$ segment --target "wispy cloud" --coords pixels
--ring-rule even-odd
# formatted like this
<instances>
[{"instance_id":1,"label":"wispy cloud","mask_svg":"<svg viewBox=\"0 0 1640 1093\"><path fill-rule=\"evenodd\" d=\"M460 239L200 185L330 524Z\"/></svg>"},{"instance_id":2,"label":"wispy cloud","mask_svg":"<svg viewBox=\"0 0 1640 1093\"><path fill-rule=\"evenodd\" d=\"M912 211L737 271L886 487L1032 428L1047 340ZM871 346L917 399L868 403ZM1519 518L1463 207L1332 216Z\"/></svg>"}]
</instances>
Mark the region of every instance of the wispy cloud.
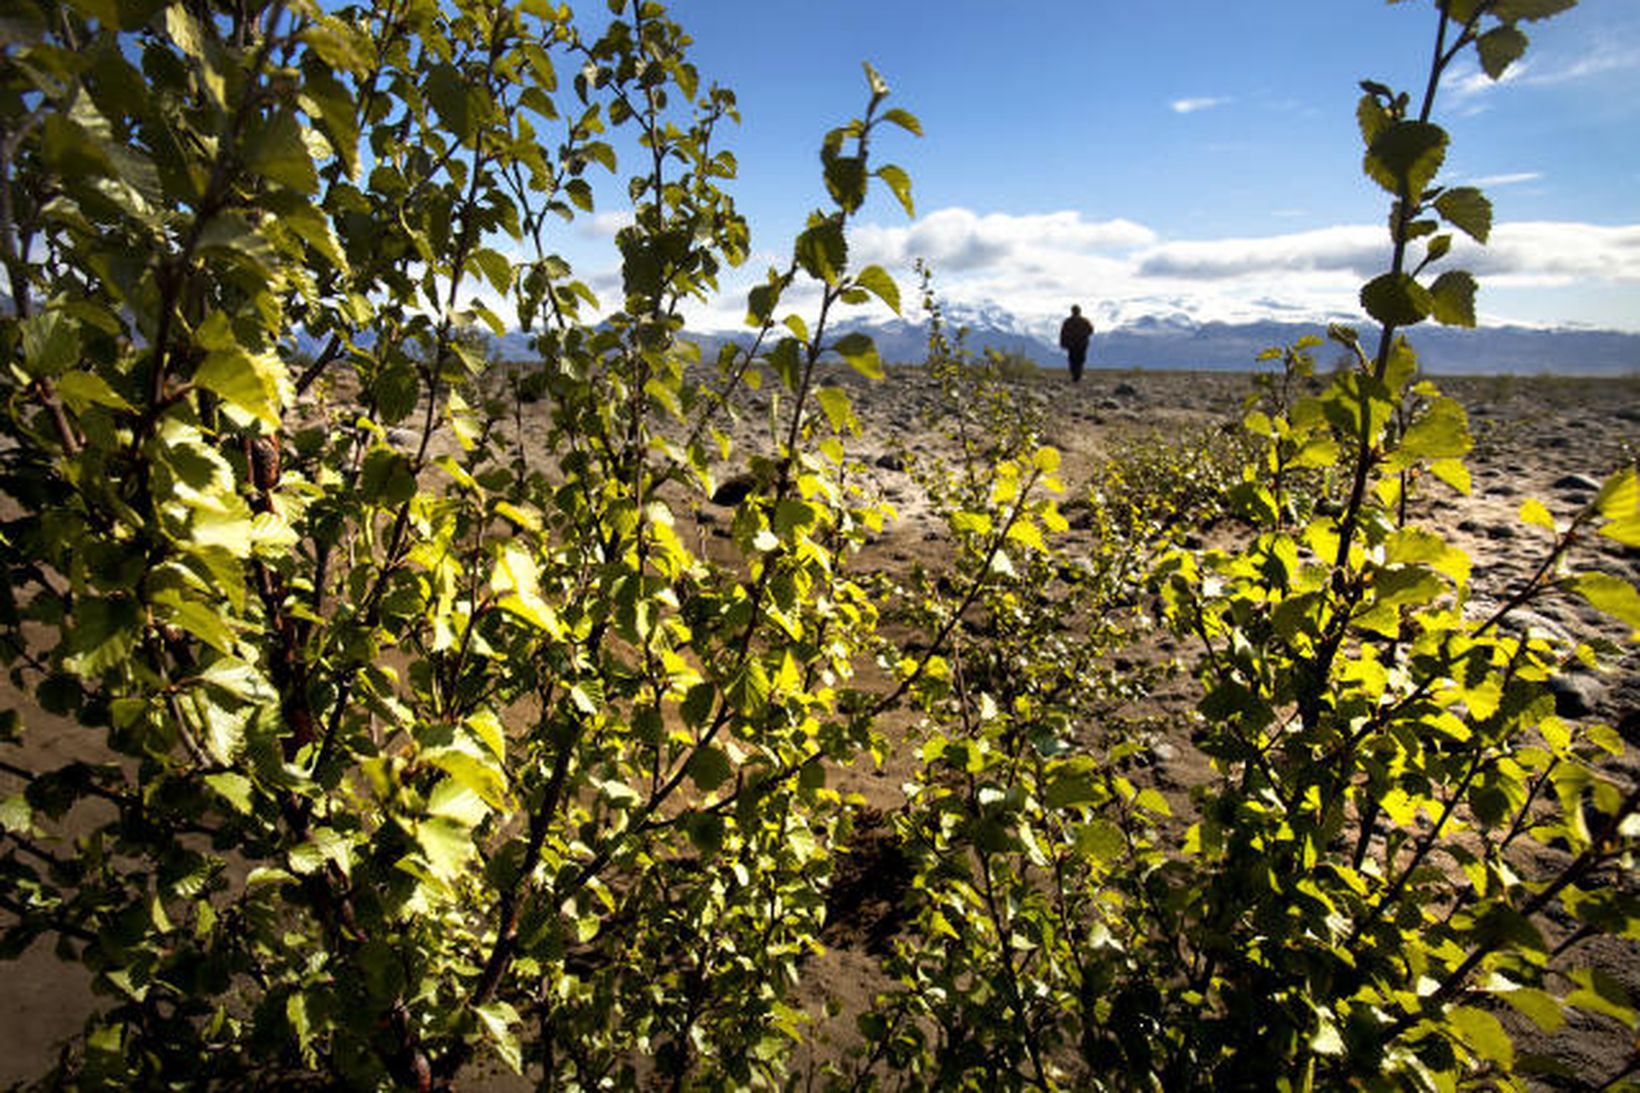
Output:
<instances>
[{"instance_id":1,"label":"wispy cloud","mask_svg":"<svg viewBox=\"0 0 1640 1093\"><path fill-rule=\"evenodd\" d=\"M1169 105L1172 111L1179 114L1188 114L1220 106L1228 103L1232 100L1227 97L1203 96L1205 97L1190 97L1173 100Z\"/></svg>"},{"instance_id":2,"label":"wispy cloud","mask_svg":"<svg viewBox=\"0 0 1640 1093\"><path fill-rule=\"evenodd\" d=\"M1575 57L1536 57L1511 64L1495 81L1472 62L1456 70L1443 84L1443 89L1461 106L1475 106L1475 100L1497 87L1514 84L1533 87L1555 86L1584 80L1610 72L1640 69L1640 48L1630 44L1602 43Z\"/></svg>"},{"instance_id":3,"label":"wispy cloud","mask_svg":"<svg viewBox=\"0 0 1640 1093\"><path fill-rule=\"evenodd\" d=\"M1640 49L1632 45L1604 43L1588 53L1558 64L1550 63L1530 69L1521 77L1524 83L1539 86L1571 82L1613 71L1628 71L1640 66Z\"/></svg>"},{"instance_id":4,"label":"wispy cloud","mask_svg":"<svg viewBox=\"0 0 1640 1093\"><path fill-rule=\"evenodd\" d=\"M1503 173L1476 178L1471 181L1471 185L1495 188L1523 184L1538 181L1544 177L1542 172L1534 171Z\"/></svg>"}]
</instances>

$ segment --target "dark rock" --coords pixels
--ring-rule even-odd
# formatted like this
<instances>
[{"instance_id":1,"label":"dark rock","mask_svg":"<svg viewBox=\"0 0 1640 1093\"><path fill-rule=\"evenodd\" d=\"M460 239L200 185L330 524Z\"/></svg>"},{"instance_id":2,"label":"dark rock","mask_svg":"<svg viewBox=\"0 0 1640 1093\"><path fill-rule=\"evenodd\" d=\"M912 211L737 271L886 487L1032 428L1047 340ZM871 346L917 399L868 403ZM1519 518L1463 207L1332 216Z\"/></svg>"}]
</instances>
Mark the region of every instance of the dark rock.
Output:
<instances>
[{"instance_id":1,"label":"dark rock","mask_svg":"<svg viewBox=\"0 0 1640 1093\"><path fill-rule=\"evenodd\" d=\"M1121 397L1134 397L1139 394L1138 390L1132 385L1123 381L1114 388L1114 395Z\"/></svg>"},{"instance_id":2,"label":"dark rock","mask_svg":"<svg viewBox=\"0 0 1640 1093\"><path fill-rule=\"evenodd\" d=\"M1562 434L1552 434L1541 439L1541 444L1545 447L1560 450L1571 448L1573 444L1573 438Z\"/></svg>"},{"instance_id":3,"label":"dark rock","mask_svg":"<svg viewBox=\"0 0 1640 1093\"><path fill-rule=\"evenodd\" d=\"M1516 530L1512 525L1500 524L1485 528L1485 533L1489 539L1497 540L1512 539L1516 537Z\"/></svg>"},{"instance_id":4,"label":"dark rock","mask_svg":"<svg viewBox=\"0 0 1640 1093\"><path fill-rule=\"evenodd\" d=\"M1582 474L1567 474L1555 480L1552 485L1556 490L1573 490L1589 492L1597 492L1601 487L1601 482Z\"/></svg>"},{"instance_id":5,"label":"dark rock","mask_svg":"<svg viewBox=\"0 0 1640 1093\"><path fill-rule=\"evenodd\" d=\"M736 506L748 496L757 485L756 478L750 474L738 474L720 484L711 496L711 502L726 507Z\"/></svg>"},{"instance_id":6,"label":"dark rock","mask_svg":"<svg viewBox=\"0 0 1640 1093\"><path fill-rule=\"evenodd\" d=\"M1555 698L1555 709L1558 716L1572 718L1583 718L1593 714L1603 696L1603 686L1592 676L1585 673L1576 673L1568 675L1555 676L1549 680L1548 686Z\"/></svg>"},{"instance_id":7,"label":"dark rock","mask_svg":"<svg viewBox=\"0 0 1640 1093\"><path fill-rule=\"evenodd\" d=\"M873 463L878 468L896 472L903 472L906 466L904 457L898 453L882 453Z\"/></svg>"}]
</instances>

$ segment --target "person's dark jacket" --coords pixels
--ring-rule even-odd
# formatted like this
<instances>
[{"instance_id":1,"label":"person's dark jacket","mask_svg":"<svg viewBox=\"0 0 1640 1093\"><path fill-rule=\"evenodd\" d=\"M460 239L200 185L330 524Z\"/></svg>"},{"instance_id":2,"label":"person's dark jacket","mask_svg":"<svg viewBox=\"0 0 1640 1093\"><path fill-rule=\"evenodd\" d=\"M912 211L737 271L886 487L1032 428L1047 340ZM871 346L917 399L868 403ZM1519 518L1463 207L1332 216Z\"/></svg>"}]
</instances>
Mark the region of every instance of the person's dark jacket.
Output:
<instances>
[{"instance_id":1,"label":"person's dark jacket","mask_svg":"<svg viewBox=\"0 0 1640 1093\"><path fill-rule=\"evenodd\" d=\"M1059 347L1069 350L1085 348L1093 333L1093 324L1084 316L1078 314L1068 317L1062 324L1059 337Z\"/></svg>"}]
</instances>

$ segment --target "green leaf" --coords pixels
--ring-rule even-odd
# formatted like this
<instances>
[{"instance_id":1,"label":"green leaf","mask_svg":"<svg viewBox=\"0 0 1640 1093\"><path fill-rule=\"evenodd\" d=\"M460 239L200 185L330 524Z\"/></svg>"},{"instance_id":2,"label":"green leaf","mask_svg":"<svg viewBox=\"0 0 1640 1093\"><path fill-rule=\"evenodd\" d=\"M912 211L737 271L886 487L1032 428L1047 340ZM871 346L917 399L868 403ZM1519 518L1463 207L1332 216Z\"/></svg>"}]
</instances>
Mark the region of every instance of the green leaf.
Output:
<instances>
[{"instance_id":1,"label":"green leaf","mask_svg":"<svg viewBox=\"0 0 1640 1093\"><path fill-rule=\"evenodd\" d=\"M504 296L510 291L512 283L512 266L505 256L492 249L479 247L473 254L473 259L496 292Z\"/></svg>"},{"instance_id":2,"label":"green leaf","mask_svg":"<svg viewBox=\"0 0 1640 1093\"><path fill-rule=\"evenodd\" d=\"M714 746L706 746L696 749L687 762L687 770L689 777L702 792L709 793L715 790L729 780L733 772L732 767L726 754L720 749Z\"/></svg>"},{"instance_id":3,"label":"green leaf","mask_svg":"<svg viewBox=\"0 0 1640 1093\"><path fill-rule=\"evenodd\" d=\"M859 209L864 200L866 192L865 160L857 156L844 157L835 155L824 162L824 177L828 192L835 203L846 212L853 213Z\"/></svg>"},{"instance_id":4,"label":"green leaf","mask_svg":"<svg viewBox=\"0 0 1640 1093\"><path fill-rule=\"evenodd\" d=\"M1403 120L1394 122L1376 136L1365 155L1363 164L1365 172L1385 190L1398 197L1405 195L1416 201L1433 180L1444 160L1449 135L1440 127L1427 122Z\"/></svg>"},{"instance_id":5,"label":"green leaf","mask_svg":"<svg viewBox=\"0 0 1640 1093\"><path fill-rule=\"evenodd\" d=\"M303 194L312 194L318 189L318 177L298 121L291 111L281 109L253 128L245 141L243 155L248 168L265 178Z\"/></svg>"},{"instance_id":6,"label":"green leaf","mask_svg":"<svg viewBox=\"0 0 1640 1093\"><path fill-rule=\"evenodd\" d=\"M1469 495L1472 488L1472 478L1468 468L1461 459L1435 459L1430 464L1429 469L1437 478L1462 494Z\"/></svg>"},{"instance_id":7,"label":"green leaf","mask_svg":"<svg viewBox=\"0 0 1640 1093\"><path fill-rule=\"evenodd\" d=\"M77 415L82 415L93 406L101 406L128 412L133 410L129 402L111 388L108 383L96 374L76 369L63 374L58 378L56 386L59 395L70 410Z\"/></svg>"},{"instance_id":8,"label":"green leaf","mask_svg":"<svg viewBox=\"0 0 1640 1093\"><path fill-rule=\"evenodd\" d=\"M1356 115L1364 146L1370 147L1393 121L1392 116L1372 93L1362 95L1357 104Z\"/></svg>"},{"instance_id":9,"label":"green leaf","mask_svg":"<svg viewBox=\"0 0 1640 1093\"><path fill-rule=\"evenodd\" d=\"M1480 35L1476 40L1476 46L1482 68L1491 79L1498 80L1510 65L1524 54L1529 43L1527 36L1513 25L1505 24L1496 27Z\"/></svg>"},{"instance_id":10,"label":"green leaf","mask_svg":"<svg viewBox=\"0 0 1640 1093\"><path fill-rule=\"evenodd\" d=\"M1599 527L1600 534L1628 546L1640 546L1640 479L1632 467L1609 476L1594 500L1595 507L1608 521Z\"/></svg>"},{"instance_id":11,"label":"green leaf","mask_svg":"<svg viewBox=\"0 0 1640 1093\"><path fill-rule=\"evenodd\" d=\"M898 200L908 217L915 217L915 208L912 196L910 176L901 168L891 163L875 170L875 175L887 184Z\"/></svg>"},{"instance_id":12,"label":"green leaf","mask_svg":"<svg viewBox=\"0 0 1640 1093\"><path fill-rule=\"evenodd\" d=\"M426 761L443 770L460 786L474 793L484 802L498 811L507 811L511 806L505 774L491 758L474 754L459 747L430 749L424 756Z\"/></svg>"},{"instance_id":13,"label":"green leaf","mask_svg":"<svg viewBox=\"0 0 1640 1093\"><path fill-rule=\"evenodd\" d=\"M1492 221L1492 204L1479 189L1472 187L1454 187L1441 193L1434 202L1436 209L1444 219L1483 245L1488 239Z\"/></svg>"},{"instance_id":14,"label":"green leaf","mask_svg":"<svg viewBox=\"0 0 1640 1093\"><path fill-rule=\"evenodd\" d=\"M1472 275L1465 271L1448 271L1441 274L1430 287L1433 315L1436 321L1444 325L1472 328L1476 326L1475 299L1477 284Z\"/></svg>"},{"instance_id":15,"label":"green leaf","mask_svg":"<svg viewBox=\"0 0 1640 1093\"><path fill-rule=\"evenodd\" d=\"M1461 404L1454 399L1443 397L1432 403L1405 433L1397 450L1398 463L1410 459L1456 458L1469 452L1474 442L1468 428L1467 415Z\"/></svg>"},{"instance_id":16,"label":"green leaf","mask_svg":"<svg viewBox=\"0 0 1640 1093\"><path fill-rule=\"evenodd\" d=\"M724 819L716 813L697 813L689 813L684 820L684 826L691 841L702 856L706 858L714 857L721 852L726 832L726 825Z\"/></svg>"},{"instance_id":17,"label":"green leaf","mask_svg":"<svg viewBox=\"0 0 1640 1093\"><path fill-rule=\"evenodd\" d=\"M243 775L230 771L206 775L204 781L239 813L249 815L252 810L253 784Z\"/></svg>"},{"instance_id":18,"label":"green leaf","mask_svg":"<svg viewBox=\"0 0 1640 1093\"><path fill-rule=\"evenodd\" d=\"M1360 301L1365 310L1376 320L1389 326L1400 327L1414 325L1427 318L1435 305L1429 293L1407 273L1385 273L1368 282L1361 290Z\"/></svg>"},{"instance_id":19,"label":"green leaf","mask_svg":"<svg viewBox=\"0 0 1640 1093\"><path fill-rule=\"evenodd\" d=\"M1044 792L1044 803L1051 809L1056 810L1099 803L1107 796L1100 784L1096 771L1088 768L1085 760L1078 762L1073 759L1052 771Z\"/></svg>"},{"instance_id":20,"label":"green leaf","mask_svg":"<svg viewBox=\"0 0 1640 1093\"><path fill-rule=\"evenodd\" d=\"M123 664L134 648L142 621L141 609L133 600L124 597L112 598L81 597L76 601L73 626L67 633L65 645L70 654L64 661L64 667L69 671L86 678L97 676L107 669Z\"/></svg>"},{"instance_id":21,"label":"green leaf","mask_svg":"<svg viewBox=\"0 0 1640 1093\"><path fill-rule=\"evenodd\" d=\"M1494 992L1501 998L1531 1020L1544 1032L1555 1032L1565 1024L1565 1014L1560 1001L1546 992L1536 988L1517 988Z\"/></svg>"},{"instance_id":22,"label":"green leaf","mask_svg":"<svg viewBox=\"0 0 1640 1093\"><path fill-rule=\"evenodd\" d=\"M1078 828L1075 835L1074 848L1079 855L1097 861L1112 861L1124 855L1127 844L1122 831L1114 822L1103 819L1096 819Z\"/></svg>"},{"instance_id":23,"label":"green leaf","mask_svg":"<svg viewBox=\"0 0 1640 1093\"><path fill-rule=\"evenodd\" d=\"M919 119L904 109L898 108L891 108L880 115L883 121L896 125L907 132L919 137L923 135L923 129Z\"/></svg>"},{"instance_id":24,"label":"green leaf","mask_svg":"<svg viewBox=\"0 0 1640 1093\"><path fill-rule=\"evenodd\" d=\"M1490 10L1490 14L1506 22L1521 20L1532 22L1539 21L1568 10L1576 5L1577 0L1499 0Z\"/></svg>"},{"instance_id":25,"label":"green leaf","mask_svg":"<svg viewBox=\"0 0 1640 1093\"><path fill-rule=\"evenodd\" d=\"M833 349L853 368L868 379L882 379L885 374L883 365L871 337L863 333L855 332L844 336L834 344Z\"/></svg>"},{"instance_id":26,"label":"green leaf","mask_svg":"<svg viewBox=\"0 0 1640 1093\"><path fill-rule=\"evenodd\" d=\"M816 390L816 398L827 417L834 432L841 433L846 431L858 434L860 427L847 393L840 387L825 386Z\"/></svg>"},{"instance_id":27,"label":"green leaf","mask_svg":"<svg viewBox=\"0 0 1640 1093\"><path fill-rule=\"evenodd\" d=\"M508 1002L498 1000L473 1008L502 1061L516 1074L522 1074L522 1051L517 1037L513 1030L522 1022L517 1012Z\"/></svg>"},{"instance_id":28,"label":"green leaf","mask_svg":"<svg viewBox=\"0 0 1640 1093\"><path fill-rule=\"evenodd\" d=\"M862 67L868 82L874 104L890 93L889 85L869 62L862 62Z\"/></svg>"},{"instance_id":29,"label":"green leaf","mask_svg":"<svg viewBox=\"0 0 1640 1093\"><path fill-rule=\"evenodd\" d=\"M423 85L424 95L436 114L441 125L452 133L463 143L468 142L473 134L475 123L469 84L458 69L449 64L438 64L425 74Z\"/></svg>"},{"instance_id":30,"label":"green leaf","mask_svg":"<svg viewBox=\"0 0 1640 1093\"><path fill-rule=\"evenodd\" d=\"M27 834L32 828L33 811L25 796L19 793L0 800L0 830L18 834Z\"/></svg>"},{"instance_id":31,"label":"green leaf","mask_svg":"<svg viewBox=\"0 0 1640 1093\"><path fill-rule=\"evenodd\" d=\"M490 582L492 590L499 594L499 605L502 609L554 637L561 637L564 631L557 613L540 595L539 569L533 557L516 545L506 544L499 549Z\"/></svg>"},{"instance_id":32,"label":"green leaf","mask_svg":"<svg viewBox=\"0 0 1640 1093\"><path fill-rule=\"evenodd\" d=\"M1448 1019L1465 1043L1481 1057L1498 1063L1506 1071L1512 1069L1514 1061L1514 1050L1512 1041L1497 1018L1488 1012L1471 1007L1456 1007L1448 1013Z\"/></svg>"},{"instance_id":33,"label":"green leaf","mask_svg":"<svg viewBox=\"0 0 1640 1093\"><path fill-rule=\"evenodd\" d=\"M56 375L78 362L80 354L80 341L77 324L61 311L52 309L33 316L21 322L24 369L32 376L47 377Z\"/></svg>"},{"instance_id":34,"label":"green leaf","mask_svg":"<svg viewBox=\"0 0 1640 1093\"><path fill-rule=\"evenodd\" d=\"M1139 792L1134 802L1137 807L1145 811L1162 816L1172 816L1172 809L1164 796L1154 788L1147 787Z\"/></svg>"},{"instance_id":35,"label":"green leaf","mask_svg":"<svg viewBox=\"0 0 1640 1093\"><path fill-rule=\"evenodd\" d=\"M809 227L797 237L795 248L796 261L810 276L834 285L846 266L848 252L841 219L834 217L812 219Z\"/></svg>"},{"instance_id":36,"label":"green leaf","mask_svg":"<svg viewBox=\"0 0 1640 1093\"><path fill-rule=\"evenodd\" d=\"M470 829L459 821L443 817L432 817L420 821L416 826L415 837L430 870L435 877L448 881L458 877L466 864L477 853Z\"/></svg>"},{"instance_id":37,"label":"green leaf","mask_svg":"<svg viewBox=\"0 0 1640 1093\"><path fill-rule=\"evenodd\" d=\"M195 385L214 392L227 403L276 430L282 420L283 388L289 381L283 361L274 353L251 353L238 346L231 349L208 353L192 378Z\"/></svg>"},{"instance_id":38,"label":"green leaf","mask_svg":"<svg viewBox=\"0 0 1640 1093\"><path fill-rule=\"evenodd\" d=\"M1630 640L1640 640L1640 592L1626 580L1609 574L1588 570L1573 577L1573 586L1580 595L1597 609L1629 625L1633 630Z\"/></svg>"},{"instance_id":39,"label":"green leaf","mask_svg":"<svg viewBox=\"0 0 1640 1093\"><path fill-rule=\"evenodd\" d=\"M898 286L891 276L879 266L871 265L860 271L855 277L856 284L874 294L896 314L901 314L901 301Z\"/></svg>"},{"instance_id":40,"label":"green leaf","mask_svg":"<svg viewBox=\"0 0 1640 1093\"><path fill-rule=\"evenodd\" d=\"M1534 498L1530 498L1521 505L1518 515L1520 519L1527 524L1538 526L1553 532L1557 531L1556 524L1552 515L1542 502Z\"/></svg>"}]
</instances>

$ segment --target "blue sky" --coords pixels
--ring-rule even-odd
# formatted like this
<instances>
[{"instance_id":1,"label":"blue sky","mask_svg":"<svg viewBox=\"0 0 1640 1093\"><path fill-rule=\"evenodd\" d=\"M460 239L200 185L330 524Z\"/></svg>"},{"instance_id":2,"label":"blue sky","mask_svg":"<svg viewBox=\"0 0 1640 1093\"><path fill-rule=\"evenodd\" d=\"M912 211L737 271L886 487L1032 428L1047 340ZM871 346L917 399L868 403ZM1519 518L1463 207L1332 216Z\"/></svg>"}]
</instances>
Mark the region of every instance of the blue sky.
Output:
<instances>
[{"instance_id":1,"label":"blue sky","mask_svg":"<svg viewBox=\"0 0 1640 1093\"><path fill-rule=\"evenodd\" d=\"M785 258L807 211L823 202L816 150L823 132L864 108L863 59L873 63L894 88L891 102L920 116L927 136L886 135L875 151L911 172L919 217L911 222L885 193L867 205L852 234L856 256L902 272L917 255L933 262L938 292L953 303L1001 305L1044 332L1076 300L1104 327L1148 315L1182 315L1201 320L1357 318L1355 290L1386 261L1385 195L1363 177L1353 111L1362 77L1411 91L1422 88L1435 28L1433 3L1372 0L1169 0L1157 4L1029 0L1008 4L959 0L681 0L672 13L693 36L700 74L737 90L744 123L725 132L742 170L733 190L753 229L752 277ZM1481 184L1493 200L1497 228L1485 255L1455 253L1480 279L1483 323L1570 324L1640 330L1640 2L1586 0L1564 16L1525 27L1533 42L1525 60L1494 85L1468 59L1451 72L1434 114L1453 136L1443 181ZM700 325L732 325L745 301L733 277L728 300L696 316Z\"/></svg>"}]
</instances>

